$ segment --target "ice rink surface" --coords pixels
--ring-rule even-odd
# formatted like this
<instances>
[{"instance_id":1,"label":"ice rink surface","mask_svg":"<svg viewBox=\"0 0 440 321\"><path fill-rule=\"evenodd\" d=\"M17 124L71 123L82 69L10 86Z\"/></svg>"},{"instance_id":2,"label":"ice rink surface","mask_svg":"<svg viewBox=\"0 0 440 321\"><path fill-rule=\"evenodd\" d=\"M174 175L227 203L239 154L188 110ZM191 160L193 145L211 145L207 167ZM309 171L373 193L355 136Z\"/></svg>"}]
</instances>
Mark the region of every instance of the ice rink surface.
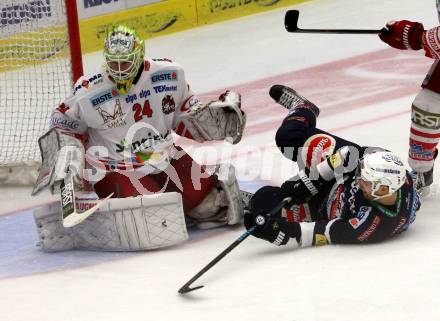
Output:
<instances>
[{"instance_id":1,"label":"ice rink surface","mask_svg":"<svg viewBox=\"0 0 440 321\"><path fill-rule=\"evenodd\" d=\"M101 321L139 320L200 321L214 320L315 321L439 321L440 315L438 290L440 285L440 212L440 176L437 165L436 183L430 196L425 197L415 222L408 231L392 240L381 244L360 246L328 246L302 249L280 248L266 242L250 237L196 282L206 287L185 296L176 294L180 287L243 232L242 226L204 231L190 231L190 241L167 249L140 253L114 253L76 252L45 254L36 249L36 232L30 211L0 216L0 320L5 321ZM288 34L283 27L285 8L278 10L199 28L147 41L147 56L171 58L183 65L192 88L206 101L228 88L242 93L242 106L248 115L248 124L243 141L232 147L219 143L195 147L183 139L178 140L199 162L230 161L237 166L242 187L252 191L265 183L278 184L296 171L291 163L283 158L274 146L274 133L286 113L267 96L271 84L279 83L291 86L322 108L317 126L360 144L386 147L406 157L411 103L432 61L420 52L397 51L388 47L373 35ZM423 22L426 29L438 25L434 0L321 0L290 7L300 10L300 28L352 28L381 29L387 20L404 18ZM85 56L85 70L90 71L102 60L101 53ZM29 199L8 200L15 208L26 207Z\"/></svg>"}]
</instances>

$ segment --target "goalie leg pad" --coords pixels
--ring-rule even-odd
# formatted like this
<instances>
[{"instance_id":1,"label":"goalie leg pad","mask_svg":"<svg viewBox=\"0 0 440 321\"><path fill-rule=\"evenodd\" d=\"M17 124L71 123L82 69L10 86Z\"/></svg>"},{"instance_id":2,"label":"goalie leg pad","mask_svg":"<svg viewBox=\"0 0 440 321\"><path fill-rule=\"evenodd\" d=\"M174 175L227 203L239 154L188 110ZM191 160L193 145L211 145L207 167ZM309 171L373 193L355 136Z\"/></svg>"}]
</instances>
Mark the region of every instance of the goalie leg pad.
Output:
<instances>
[{"instance_id":1,"label":"goalie leg pad","mask_svg":"<svg viewBox=\"0 0 440 321\"><path fill-rule=\"evenodd\" d=\"M218 183L197 207L192 210L188 215L195 220L198 227L202 229L211 228L226 225L234 225L240 222L244 213L244 204L238 182L235 175L235 169L233 165L222 164L216 168L216 175L218 178Z\"/></svg>"},{"instance_id":2,"label":"goalie leg pad","mask_svg":"<svg viewBox=\"0 0 440 321\"><path fill-rule=\"evenodd\" d=\"M43 215L37 211L34 215L38 228L38 232L40 239L40 245L43 251L49 252L75 249L113 251L136 251L154 249L178 244L188 239L188 235L184 217L181 196L178 192L166 193L118 199L111 199L99 210L82 223L68 229L62 227L61 215L60 210L55 214L53 210ZM88 200L89 204L83 204L77 207L88 208L94 205ZM55 206L60 206L58 201Z\"/></svg>"},{"instance_id":3,"label":"goalie leg pad","mask_svg":"<svg viewBox=\"0 0 440 321\"><path fill-rule=\"evenodd\" d=\"M228 206L227 217L227 221L228 225L234 225L240 222L243 217L244 213L244 206L238 182L235 173L235 167L232 165L228 165L222 164L219 169L218 177L219 179L219 183L223 191L224 191Z\"/></svg>"},{"instance_id":4,"label":"goalie leg pad","mask_svg":"<svg viewBox=\"0 0 440 321\"><path fill-rule=\"evenodd\" d=\"M75 241L73 231L73 229L63 228L61 208L60 200L38 208L34 210L34 219L36 224L39 241L37 244L44 252L53 252L71 250L75 248Z\"/></svg>"}]
</instances>

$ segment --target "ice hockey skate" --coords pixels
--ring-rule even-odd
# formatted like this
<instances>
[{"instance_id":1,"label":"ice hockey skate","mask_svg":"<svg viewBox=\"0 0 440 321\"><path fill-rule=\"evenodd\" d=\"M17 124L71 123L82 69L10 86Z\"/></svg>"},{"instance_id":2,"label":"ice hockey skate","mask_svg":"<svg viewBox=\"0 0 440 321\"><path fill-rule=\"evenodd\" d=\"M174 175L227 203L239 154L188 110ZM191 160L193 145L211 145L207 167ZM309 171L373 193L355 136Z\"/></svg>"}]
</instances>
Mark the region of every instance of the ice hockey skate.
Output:
<instances>
[{"instance_id":1,"label":"ice hockey skate","mask_svg":"<svg viewBox=\"0 0 440 321\"><path fill-rule=\"evenodd\" d=\"M298 107L310 109L318 118L320 111L318 107L307 99L299 94L293 89L283 85L273 85L270 89L269 93L272 98L278 103L282 106L289 110L297 109Z\"/></svg>"},{"instance_id":2,"label":"ice hockey skate","mask_svg":"<svg viewBox=\"0 0 440 321\"><path fill-rule=\"evenodd\" d=\"M425 172L414 172L414 173L416 177L416 188L418 192L422 195L426 195L430 193L430 188L433 183L434 179L433 178L434 167L432 167L429 171ZM436 158L438 154L438 150L436 148L434 159Z\"/></svg>"}]
</instances>

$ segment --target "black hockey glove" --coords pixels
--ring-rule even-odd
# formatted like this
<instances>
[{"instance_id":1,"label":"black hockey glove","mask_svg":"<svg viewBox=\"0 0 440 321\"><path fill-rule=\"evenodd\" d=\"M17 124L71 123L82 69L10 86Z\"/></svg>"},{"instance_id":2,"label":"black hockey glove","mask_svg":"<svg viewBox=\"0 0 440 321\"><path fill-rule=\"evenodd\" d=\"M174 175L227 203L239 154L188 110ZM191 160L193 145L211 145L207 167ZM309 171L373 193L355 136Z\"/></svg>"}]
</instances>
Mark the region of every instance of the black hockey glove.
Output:
<instances>
[{"instance_id":1,"label":"black hockey glove","mask_svg":"<svg viewBox=\"0 0 440 321\"><path fill-rule=\"evenodd\" d=\"M257 227L251 234L256 237L262 239L266 240L274 244L279 246L284 245L288 242L290 238L296 238L297 242L299 242L301 235L301 229L299 223L295 222L288 222L285 218L281 217L270 217L263 213L253 213L249 211L245 213L244 218L244 224L247 229L251 228L252 226L256 225Z\"/></svg>"},{"instance_id":2,"label":"black hockey glove","mask_svg":"<svg viewBox=\"0 0 440 321\"><path fill-rule=\"evenodd\" d=\"M319 189L324 183L322 178L315 180L311 180L308 176L304 171L300 171L300 173L289 180L285 181L281 186L281 195L283 198L288 197L292 197L292 204L301 204L306 203L315 195L319 194Z\"/></svg>"},{"instance_id":3,"label":"black hockey glove","mask_svg":"<svg viewBox=\"0 0 440 321\"><path fill-rule=\"evenodd\" d=\"M252 233L253 236L266 240L277 245L285 245L291 237L300 239L301 233L300 227L298 223L291 223L281 216L281 210L270 217L267 214L278 204L283 200L280 188L272 186L264 186L257 191L250 200L244 216L244 226L248 229L256 225L256 229Z\"/></svg>"}]
</instances>

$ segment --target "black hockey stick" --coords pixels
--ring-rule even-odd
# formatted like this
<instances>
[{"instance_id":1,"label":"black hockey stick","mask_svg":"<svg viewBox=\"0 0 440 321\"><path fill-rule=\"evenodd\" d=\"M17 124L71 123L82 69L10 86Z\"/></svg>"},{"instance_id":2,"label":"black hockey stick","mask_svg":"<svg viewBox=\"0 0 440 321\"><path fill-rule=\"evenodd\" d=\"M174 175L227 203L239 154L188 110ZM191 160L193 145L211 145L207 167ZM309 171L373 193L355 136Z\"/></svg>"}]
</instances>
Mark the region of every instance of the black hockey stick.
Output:
<instances>
[{"instance_id":1,"label":"black hockey stick","mask_svg":"<svg viewBox=\"0 0 440 321\"><path fill-rule=\"evenodd\" d=\"M224 257L242 242L257 228L257 225L254 225L245 232L238 238L229 246L203 268L178 290L178 293L183 294L205 287L202 285L191 288L190 285L194 282L216 264ZM284 199L266 215L271 216L280 210L287 204L292 200L288 197Z\"/></svg>"},{"instance_id":2,"label":"black hockey stick","mask_svg":"<svg viewBox=\"0 0 440 321\"><path fill-rule=\"evenodd\" d=\"M299 11L297 10L287 10L285 17L285 27L288 32L297 33L324 33L347 34L378 34L390 32L390 30L386 28L383 28L379 30L363 29L302 29L298 27Z\"/></svg>"}]
</instances>

